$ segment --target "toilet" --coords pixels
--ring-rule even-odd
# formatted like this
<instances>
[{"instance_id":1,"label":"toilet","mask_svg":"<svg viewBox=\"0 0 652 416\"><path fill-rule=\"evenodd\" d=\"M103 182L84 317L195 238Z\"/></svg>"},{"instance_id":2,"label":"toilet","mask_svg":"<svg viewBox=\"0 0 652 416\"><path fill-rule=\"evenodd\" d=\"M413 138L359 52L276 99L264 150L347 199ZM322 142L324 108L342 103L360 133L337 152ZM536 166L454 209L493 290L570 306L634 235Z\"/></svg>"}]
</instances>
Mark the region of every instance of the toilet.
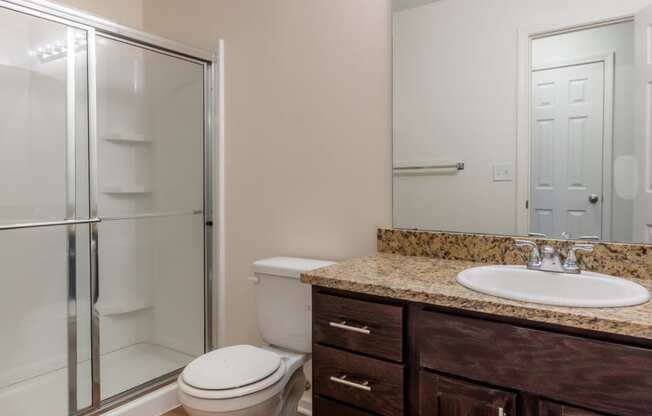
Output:
<instances>
[{"instance_id":1,"label":"toilet","mask_svg":"<svg viewBox=\"0 0 652 416\"><path fill-rule=\"evenodd\" d=\"M311 349L311 295L310 286L301 284L299 278L301 273L334 264L329 261L284 257L277 257L253 262L253 268L259 329L267 346L240 345L221 348L205 354L192 361L178 377L178 392L180 401L189 416L296 416L299 401L305 389L305 378L303 366Z\"/></svg>"}]
</instances>

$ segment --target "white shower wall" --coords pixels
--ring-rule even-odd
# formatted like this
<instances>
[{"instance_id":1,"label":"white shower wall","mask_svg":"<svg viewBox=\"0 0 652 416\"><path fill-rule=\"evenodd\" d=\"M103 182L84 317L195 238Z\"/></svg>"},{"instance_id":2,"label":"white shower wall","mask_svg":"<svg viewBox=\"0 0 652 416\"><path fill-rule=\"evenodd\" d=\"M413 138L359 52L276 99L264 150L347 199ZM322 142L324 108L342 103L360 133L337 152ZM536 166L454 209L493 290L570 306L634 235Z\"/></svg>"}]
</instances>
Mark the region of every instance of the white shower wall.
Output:
<instances>
[{"instance_id":1,"label":"white shower wall","mask_svg":"<svg viewBox=\"0 0 652 416\"><path fill-rule=\"evenodd\" d=\"M40 20L35 20L11 11L0 10L0 92L0 178L0 191L3 196L0 202L0 223L7 224L26 222L62 220L66 217L66 59L43 60L34 52L40 47L57 42L65 44L67 31L64 26ZM7 386L49 371L67 367L67 237L65 228L5 231L0 234L0 261L2 265L0 299L0 332L4 341L0 343L0 392ZM86 161L86 72L85 51L81 50L76 55L75 97L80 108L76 122L77 134L81 139L77 146L77 169L84 174L77 176L77 212L79 216L88 215L87 193L82 189L87 186ZM81 243L77 248L78 277L88 280L88 248ZM88 226L78 226L77 241L88 241ZM79 349L86 349L84 333L80 330ZM80 305L88 292L79 286Z\"/></svg>"},{"instance_id":2,"label":"white shower wall","mask_svg":"<svg viewBox=\"0 0 652 416\"><path fill-rule=\"evenodd\" d=\"M100 225L100 296L102 352L111 352L143 341L163 345L191 355L203 353L203 308L197 307L203 303L203 276L203 239L203 221L201 215L178 216L202 210L203 161L202 156L203 124L203 70L201 66L106 39L99 39L98 59L99 121L100 214L107 217L125 217L144 214L175 214L156 218L108 221ZM117 68L110 63L119 58L124 64Z\"/></svg>"},{"instance_id":3,"label":"white shower wall","mask_svg":"<svg viewBox=\"0 0 652 416\"><path fill-rule=\"evenodd\" d=\"M204 65L102 38L98 43L98 130L99 216L99 298L102 399L111 396L183 367L187 362L204 351L204 280L203 211ZM72 216L66 209L66 173L67 55L43 61L34 51L41 45L66 41L66 27L0 9L0 178L0 223L64 220ZM0 319L0 408L9 415L67 414L69 306L68 301L68 237L64 226L1 232ZM90 405L91 350L89 225L76 226L77 300L78 408ZM79 46L76 56L76 218L89 217L88 119L86 50ZM29 400L37 394L42 400Z\"/></svg>"}]
</instances>

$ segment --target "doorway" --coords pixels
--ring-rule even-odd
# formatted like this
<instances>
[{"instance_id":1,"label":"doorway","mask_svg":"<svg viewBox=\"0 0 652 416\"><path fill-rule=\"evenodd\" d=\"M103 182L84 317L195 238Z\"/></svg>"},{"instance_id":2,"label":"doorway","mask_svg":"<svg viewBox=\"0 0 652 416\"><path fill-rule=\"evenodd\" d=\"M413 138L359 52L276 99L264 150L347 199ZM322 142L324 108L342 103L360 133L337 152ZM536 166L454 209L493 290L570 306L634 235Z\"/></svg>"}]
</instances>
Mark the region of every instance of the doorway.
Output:
<instances>
[{"instance_id":1,"label":"doorway","mask_svg":"<svg viewBox=\"0 0 652 416\"><path fill-rule=\"evenodd\" d=\"M609 148L611 139L607 130L612 111L606 98L613 95L613 85L606 73L606 68L613 65L611 57L566 62L532 68L532 101L531 164L530 233L556 237L599 240L603 238L604 206L610 204L604 188L608 186L604 181L606 167L605 148Z\"/></svg>"},{"instance_id":2,"label":"doorway","mask_svg":"<svg viewBox=\"0 0 652 416\"><path fill-rule=\"evenodd\" d=\"M520 87L519 108L530 115L519 122L518 162L520 171L529 172L527 180L519 183L517 189L517 229L522 233L547 236L552 238L631 241L633 232L632 221L634 202L630 192L637 167L628 161L636 158L635 122L635 21L629 18L527 35L528 46L522 46L521 51L528 50L527 71L527 82Z\"/></svg>"}]
</instances>

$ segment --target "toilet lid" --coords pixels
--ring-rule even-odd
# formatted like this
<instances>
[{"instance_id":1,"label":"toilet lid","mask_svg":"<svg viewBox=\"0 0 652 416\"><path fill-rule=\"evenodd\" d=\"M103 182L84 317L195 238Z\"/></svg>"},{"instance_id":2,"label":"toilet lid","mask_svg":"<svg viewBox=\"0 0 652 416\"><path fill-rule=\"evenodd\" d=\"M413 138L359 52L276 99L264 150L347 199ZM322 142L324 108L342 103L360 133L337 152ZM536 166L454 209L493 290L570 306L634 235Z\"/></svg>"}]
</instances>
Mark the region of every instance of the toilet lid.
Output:
<instances>
[{"instance_id":1,"label":"toilet lid","mask_svg":"<svg viewBox=\"0 0 652 416\"><path fill-rule=\"evenodd\" d=\"M260 381L269 377L277 371L281 365L281 357L274 352L247 345L240 345L219 349L205 354L192 361L183 372L183 380L189 385L196 388L206 390L224 390L240 388Z\"/></svg>"}]
</instances>

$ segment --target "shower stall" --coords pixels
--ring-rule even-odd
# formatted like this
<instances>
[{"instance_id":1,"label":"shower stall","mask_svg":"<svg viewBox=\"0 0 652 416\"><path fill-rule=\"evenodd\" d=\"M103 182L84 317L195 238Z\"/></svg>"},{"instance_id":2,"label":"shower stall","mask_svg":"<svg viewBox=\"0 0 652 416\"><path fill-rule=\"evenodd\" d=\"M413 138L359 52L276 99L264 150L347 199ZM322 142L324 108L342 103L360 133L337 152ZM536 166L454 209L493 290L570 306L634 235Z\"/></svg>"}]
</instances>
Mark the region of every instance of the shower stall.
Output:
<instances>
[{"instance_id":1,"label":"shower stall","mask_svg":"<svg viewBox=\"0 0 652 416\"><path fill-rule=\"evenodd\" d=\"M0 413L15 416L58 416L97 413L171 381L187 363L211 348L211 246L212 242L211 153L214 56L41 1L0 1Z\"/></svg>"}]
</instances>

